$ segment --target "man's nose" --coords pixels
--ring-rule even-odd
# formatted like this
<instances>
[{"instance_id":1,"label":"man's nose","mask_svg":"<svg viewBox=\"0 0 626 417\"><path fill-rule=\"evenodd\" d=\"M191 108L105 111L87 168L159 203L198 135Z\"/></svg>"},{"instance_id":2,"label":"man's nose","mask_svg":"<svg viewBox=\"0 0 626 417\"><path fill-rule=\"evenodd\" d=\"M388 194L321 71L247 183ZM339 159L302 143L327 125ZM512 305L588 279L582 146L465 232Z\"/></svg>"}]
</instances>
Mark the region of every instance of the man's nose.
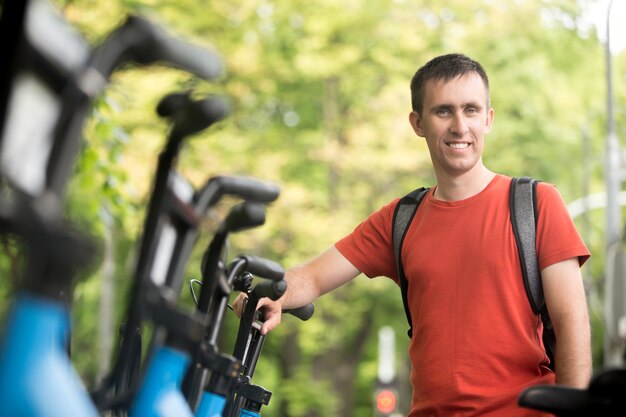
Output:
<instances>
[{"instance_id":1,"label":"man's nose","mask_svg":"<svg viewBox=\"0 0 626 417\"><path fill-rule=\"evenodd\" d=\"M452 120L452 123L450 127L450 132L456 134L460 136L463 136L467 131L468 130L467 125L465 118L463 114L460 114L456 113Z\"/></svg>"}]
</instances>

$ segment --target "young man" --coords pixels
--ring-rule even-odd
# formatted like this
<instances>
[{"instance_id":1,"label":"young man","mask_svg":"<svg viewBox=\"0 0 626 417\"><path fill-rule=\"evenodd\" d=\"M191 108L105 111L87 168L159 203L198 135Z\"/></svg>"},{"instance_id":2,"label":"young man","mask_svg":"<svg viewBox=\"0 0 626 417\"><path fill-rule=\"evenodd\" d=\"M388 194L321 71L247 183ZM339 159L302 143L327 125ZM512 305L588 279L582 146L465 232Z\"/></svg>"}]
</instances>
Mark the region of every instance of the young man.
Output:
<instances>
[{"instance_id":1,"label":"young man","mask_svg":"<svg viewBox=\"0 0 626 417\"><path fill-rule=\"evenodd\" d=\"M537 249L545 297L557 336L556 375L547 368L548 359L541 341L541 318L532 312L524 287L515 240L510 223L508 194L511 178L493 173L483 165L482 156L485 136L493 124L494 112L490 105L488 78L480 64L463 55L451 54L435 58L417 71L411 83L412 107L408 120L416 134L426 140L437 181L423 200L405 238L402 256L407 281L413 331L409 352L412 363L411 379L413 390L410 417L433 416L534 416L542 414L516 406L517 397L524 388L536 384L556 383L585 387L591 375L590 331L585 295L579 268L589 255L570 218L560 195L554 186L540 182L537 191L538 208ZM304 305L363 273L370 277L386 276L398 281L392 244L391 225L397 199L373 214L353 231L317 258L287 272L288 291L278 302L260 301L266 317L262 331L267 332L279 324L281 309Z\"/></svg>"}]
</instances>

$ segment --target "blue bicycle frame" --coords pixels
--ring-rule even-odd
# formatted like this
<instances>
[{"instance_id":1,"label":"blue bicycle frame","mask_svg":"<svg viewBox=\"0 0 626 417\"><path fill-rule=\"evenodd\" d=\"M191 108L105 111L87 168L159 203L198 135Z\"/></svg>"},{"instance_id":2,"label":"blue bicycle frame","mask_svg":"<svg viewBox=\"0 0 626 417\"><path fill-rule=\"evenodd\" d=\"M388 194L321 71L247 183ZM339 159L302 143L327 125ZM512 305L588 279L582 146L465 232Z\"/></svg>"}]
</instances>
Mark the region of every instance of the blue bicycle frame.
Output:
<instances>
[{"instance_id":1,"label":"blue bicycle frame","mask_svg":"<svg viewBox=\"0 0 626 417\"><path fill-rule=\"evenodd\" d=\"M242 417L259 417L261 413L257 413L250 410L244 409L242 408L240 413L239 416Z\"/></svg>"},{"instance_id":2,"label":"blue bicycle frame","mask_svg":"<svg viewBox=\"0 0 626 417\"><path fill-rule=\"evenodd\" d=\"M221 417L226 403L226 399L224 396L209 392L204 391L202 395L200 403L197 410L195 414L196 417Z\"/></svg>"},{"instance_id":3,"label":"blue bicycle frame","mask_svg":"<svg viewBox=\"0 0 626 417\"><path fill-rule=\"evenodd\" d=\"M147 417L192 417L193 414L181 390L182 381L191 358L188 354L168 346L160 346L156 351L151 361L144 378L144 383L137 396L136 400L130 410L130 416Z\"/></svg>"},{"instance_id":4,"label":"blue bicycle frame","mask_svg":"<svg viewBox=\"0 0 626 417\"><path fill-rule=\"evenodd\" d=\"M95 417L99 415L79 377L74 370L66 351L70 325L69 311L62 303L31 295L22 294L17 296L10 310L0 351L0 416L71 417Z\"/></svg>"}]
</instances>

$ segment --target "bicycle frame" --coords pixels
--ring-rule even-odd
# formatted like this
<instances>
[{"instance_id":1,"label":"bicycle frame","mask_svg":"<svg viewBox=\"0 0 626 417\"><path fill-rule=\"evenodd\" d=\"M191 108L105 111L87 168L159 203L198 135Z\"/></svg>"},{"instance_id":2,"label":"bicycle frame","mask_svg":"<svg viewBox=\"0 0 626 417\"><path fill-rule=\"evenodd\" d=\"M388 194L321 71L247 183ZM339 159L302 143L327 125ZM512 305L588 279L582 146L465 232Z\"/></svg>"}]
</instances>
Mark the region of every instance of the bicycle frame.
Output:
<instances>
[{"instance_id":1,"label":"bicycle frame","mask_svg":"<svg viewBox=\"0 0 626 417\"><path fill-rule=\"evenodd\" d=\"M199 315L193 316L178 312L163 310L163 303L157 303L152 309L161 307L160 314L153 319L163 330L165 334L165 344L156 343L155 349L155 355L150 361L144 382L131 409L131 415L148 416L189 415L192 411L183 394L181 387L184 371L188 366L191 354L199 346L204 329L204 324ZM234 208L225 221L231 232L264 223L264 213L259 219L259 211L246 212L244 209L249 202ZM220 370L215 366L226 362L217 360L217 355L207 356L207 361L211 364L210 368ZM219 398L213 398L209 406L209 411L220 406ZM206 410L206 402L200 409ZM168 405L162 405L165 401Z\"/></svg>"},{"instance_id":2,"label":"bicycle frame","mask_svg":"<svg viewBox=\"0 0 626 417\"><path fill-rule=\"evenodd\" d=\"M22 294L15 301L5 332L11 337L5 337L0 355L2 370L0 374L0 414L4 416L28 415L33 416L57 416L94 417L99 415L86 393L79 376L74 372L65 348L70 322L67 309L56 303L43 298ZM23 358L29 358L26 367Z\"/></svg>"},{"instance_id":3,"label":"bicycle frame","mask_svg":"<svg viewBox=\"0 0 626 417\"><path fill-rule=\"evenodd\" d=\"M158 346L144 378L145 384L139 392L130 411L130 415L145 416L170 416L189 417L193 416L188 404L180 391L180 385L190 361L189 355L182 351L168 346Z\"/></svg>"},{"instance_id":4,"label":"bicycle frame","mask_svg":"<svg viewBox=\"0 0 626 417\"><path fill-rule=\"evenodd\" d=\"M242 361L242 371L238 378L236 389L229 398L224 413L224 417L233 417L244 416L255 417L260 416L261 407L269 404L272 393L263 387L251 383L265 340L266 335L261 334L262 315L256 308L259 300L264 297L268 297L272 299L278 299L286 290L286 282L282 281L273 282L261 282L252 288L250 279L244 279L237 283L236 288L247 293L248 297L242 314L235 344L233 351L233 356ZM284 310L283 313L290 314L304 321L309 319L313 315L314 309L313 303L297 309ZM283 284L276 287L275 284Z\"/></svg>"},{"instance_id":5,"label":"bicycle frame","mask_svg":"<svg viewBox=\"0 0 626 417\"><path fill-rule=\"evenodd\" d=\"M161 107L175 96L177 105L166 114L174 122L165 146L159 157L153 189L146 218L134 283L128 305L126 331L136 332L148 313L153 316L177 314L171 302L177 295L181 275L190 253L202 218L194 204L194 190L175 170L176 160L186 136L206 128L226 115L226 109L215 99L194 101L187 95L169 95L158 105ZM122 411L125 406L107 404L107 400L114 404L116 400L107 399L107 391L112 388L116 399L135 392L137 381L129 378L128 371L133 365L133 338L123 338L117 360L112 371L93 395L100 409L114 408ZM175 365L174 357L183 362L184 353L176 351L173 346L154 346L156 361L150 362L146 374L167 385L158 375L172 364L171 373L176 374L180 365ZM148 383L139 393L141 401L133 407L141 414L148 413L146 398L158 399L161 393ZM193 318L179 314L178 319L193 327ZM198 330L192 330L180 336L184 339L193 339ZM166 331L167 325L162 328L157 331Z\"/></svg>"},{"instance_id":6,"label":"bicycle frame","mask_svg":"<svg viewBox=\"0 0 626 417\"><path fill-rule=\"evenodd\" d=\"M206 328L202 343L196 348L195 357L195 366L191 368L185 380L184 391L189 402L196 411L195 416L221 416L227 399L231 394L240 371L241 363L237 358L219 352L216 343L234 278L242 271L247 269L256 271L269 279L283 278L283 271L280 265L265 259L249 256L239 256L230 264L226 271L218 261L226 241L226 231L234 227L225 221L223 228L215 234L205 253L202 270L203 274L202 290L200 300L197 304L197 310L204 320ZM242 217L254 217L253 211ZM241 217L246 211L242 211L241 215L235 217Z\"/></svg>"},{"instance_id":7,"label":"bicycle frame","mask_svg":"<svg viewBox=\"0 0 626 417\"><path fill-rule=\"evenodd\" d=\"M82 416L98 416L97 411L91 402L81 381L72 367L68 354L70 324L69 307L59 299L59 291L70 288L74 270L84 264L93 252L93 247L82 236L67 229L66 225L41 225L36 215L26 210L9 214L3 210L2 229L20 234L30 248L26 262L28 266L21 288L15 296L6 322L0 346L0 416L29 415L41 417Z\"/></svg>"},{"instance_id":8,"label":"bicycle frame","mask_svg":"<svg viewBox=\"0 0 626 417\"><path fill-rule=\"evenodd\" d=\"M197 236L198 228L208 209L218 202L221 195L230 194L242 197L271 201L279 195L277 187L249 179L230 177L217 177L212 179L197 193L174 170L184 137L206 127L201 119L215 120L211 116L215 111L211 100L192 101L187 94L175 94L165 98L159 105L159 113L172 118L174 123L166 145L159 158L156 177L145 226L133 289L128 305L129 309L127 328L137 329L143 320L150 317L157 327L149 349L154 355L148 358L145 377L130 411L132 415L169 415L170 411L186 415L191 412L180 391L181 378L195 348L199 344L204 321L195 316L178 312L171 301L178 296L183 270ZM226 219L222 234L264 224L265 212L261 203L246 203L234 208ZM122 344L118 360L108 381L97 393L100 399L112 381L125 376L123 372L130 360L130 343ZM177 408L155 407L163 398L176 399ZM129 392L116 393L117 398L135 390L132 383L127 388ZM188 327L187 331L180 330L183 323Z\"/></svg>"}]
</instances>

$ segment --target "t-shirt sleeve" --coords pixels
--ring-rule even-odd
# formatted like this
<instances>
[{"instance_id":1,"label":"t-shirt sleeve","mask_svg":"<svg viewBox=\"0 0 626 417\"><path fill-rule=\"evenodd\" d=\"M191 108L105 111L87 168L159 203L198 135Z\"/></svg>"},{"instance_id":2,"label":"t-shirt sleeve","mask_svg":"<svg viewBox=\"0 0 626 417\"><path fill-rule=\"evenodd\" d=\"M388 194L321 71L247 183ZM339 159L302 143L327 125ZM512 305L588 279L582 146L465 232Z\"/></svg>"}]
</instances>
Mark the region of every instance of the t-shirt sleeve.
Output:
<instances>
[{"instance_id":1,"label":"t-shirt sleeve","mask_svg":"<svg viewBox=\"0 0 626 417\"><path fill-rule=\"evenodd\" d=\"M336 242L335 247L358 269L368 277L387 276L395 279L396 274L395 267L395 258L393 252L391 230L392 219L394 211L399 199L396 199L372 214L355 228L353 232Z\"/></svg>"},{"instance_id":2,"label":"t-shirt sleeve","mask_svg":"<svg viewBox=\"0 0 626 417\"><path fill-rule=\"evenodd\" d=\"M537 225L537 250L540 270L559 262L572 258L577 257L581 266L590 256L589 252L577 230L560 193L554 185L539 182L537 190L538 218Z\"/></svg>"}]
</instances>

